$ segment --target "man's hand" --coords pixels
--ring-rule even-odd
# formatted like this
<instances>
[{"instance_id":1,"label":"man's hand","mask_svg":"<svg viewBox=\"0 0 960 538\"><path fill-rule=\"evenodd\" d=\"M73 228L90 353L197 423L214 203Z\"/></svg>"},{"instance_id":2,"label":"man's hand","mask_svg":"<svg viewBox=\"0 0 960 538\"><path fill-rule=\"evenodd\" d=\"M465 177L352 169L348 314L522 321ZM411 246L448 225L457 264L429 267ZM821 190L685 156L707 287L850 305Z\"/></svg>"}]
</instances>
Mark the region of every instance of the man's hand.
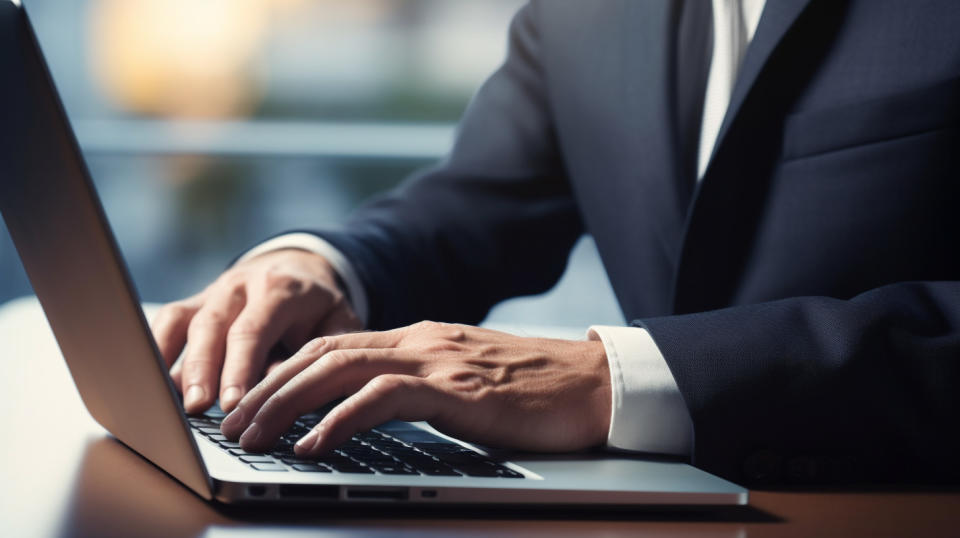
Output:
<instances>
[{"instance_id":1,"label":"man's hand","mask_svg":"<svg viewBox=\"0 0 960 538\"><path fill-rule=\"evenodd\" d=\"M277 344L294 351L313 337L358 330L362 327L336 283L335 272L322 256L301 250L287 249L270 252L236 264L198 295L163 306L155 317L152 327L159 349L171 371L174 384L183 391L186 413L203 412L219 397L222 409L229 411L259 381L267 367L268 355ZM174 364L186 346L182 359Z\"/></svg>"},{"instance_id":2,"label":"man's hand","mask_svg":"<svg viewBox=\"0 0 960 538\"><path fill-rule=\"evenodd\" d=\"M465 440L495 446L538 451L571 451L601 444L607 439L611 407L610 374L602 342L524 338L475 327L424 322L392 331L347 334L313 340L251 390L222 423L222 432L249 451L268 451L297 418L338 398L347 397L294 446L299 456L315 456L336 447L357 433L393 419L412 421L425 420L439 430Z\"/></svg>"}]
</instances>

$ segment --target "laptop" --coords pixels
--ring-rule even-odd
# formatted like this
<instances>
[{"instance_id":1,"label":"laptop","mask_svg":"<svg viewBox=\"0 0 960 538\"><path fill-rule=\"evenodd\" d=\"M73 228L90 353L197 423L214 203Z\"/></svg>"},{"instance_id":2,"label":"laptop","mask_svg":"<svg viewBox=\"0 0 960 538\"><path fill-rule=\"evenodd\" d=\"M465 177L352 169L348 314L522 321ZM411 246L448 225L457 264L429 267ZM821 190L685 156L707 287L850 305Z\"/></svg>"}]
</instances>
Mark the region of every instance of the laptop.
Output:
<instances>
[{"instance_id":1,"label":"laptop","mask_svg":"<svg viewBox=\"0 0 960 538\"><path fill-rule=\"evenodd\" d=\"M297 459L291 444L322 417L322 410L304 416L270 453L249 454L223 437L218 427L222 416L216 409L201 416L187 416L154 341L134 287L69 124L25 9L8 0L0 0L0 151L0 210L87 410L109 433L203 498L223 503L304 503L334 505L368 503L431 505L547 505L551 506L622 505L746 505L749 493L742 487L681 462L660 458L598 452L557 455L506 453L471 445L438 433L425 424L393 421L359 434L335 452L314 460Z\"/></svg>"}]
</instances>

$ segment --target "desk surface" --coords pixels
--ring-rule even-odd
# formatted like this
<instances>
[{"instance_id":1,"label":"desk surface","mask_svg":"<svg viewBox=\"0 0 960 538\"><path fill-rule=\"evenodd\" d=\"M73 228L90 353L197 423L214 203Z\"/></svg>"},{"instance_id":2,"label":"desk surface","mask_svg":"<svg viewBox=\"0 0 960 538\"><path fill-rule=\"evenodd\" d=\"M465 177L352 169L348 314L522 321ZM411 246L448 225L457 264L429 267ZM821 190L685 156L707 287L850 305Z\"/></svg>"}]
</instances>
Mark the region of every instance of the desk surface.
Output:
<instances>
[{"instance_id":1,"label":"desk surface","mask_svg":"<svg viewBox=\"0 0 960 538\"><path fill-rule=\"evenodd\" d=\"M906 492L751 492L751 510L731 513L555 512L438 511L429 513L398 511L291 509L264 511L217 508L201 500L157 468L105 434L84 409L39 308L33 300L12 302L0 308L0 445L0 536L252 536L315 535L335 537L348 536L584 536L732 537L797 536L960 536L960 491L913 490ZM30 454L29 465L21 459Z\"/></svg>"}]
</instances>

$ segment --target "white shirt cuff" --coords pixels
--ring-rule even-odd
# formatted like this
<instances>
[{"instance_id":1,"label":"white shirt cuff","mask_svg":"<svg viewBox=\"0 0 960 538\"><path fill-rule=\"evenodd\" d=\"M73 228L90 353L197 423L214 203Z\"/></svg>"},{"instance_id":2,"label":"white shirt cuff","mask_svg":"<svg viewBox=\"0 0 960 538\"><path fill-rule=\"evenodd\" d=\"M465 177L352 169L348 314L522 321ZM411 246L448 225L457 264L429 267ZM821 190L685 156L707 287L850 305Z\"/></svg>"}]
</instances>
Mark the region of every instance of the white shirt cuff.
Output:
<instances>
[{"instance_id":1,"label":"white shirt cuff","mask_svg":"<svg viewBox=\"0 0 960 538\"><path fill-rule=\"evenodd\" d=\"M592 326L586 336L591 340L599 340L604 344L610 368L612 401L612 413L607 442L608 448L623 450L690 456L694 437L692 421L675 380L660 350L646 329L634 327Z\"/></svg>"},{"instance_id":2,"label":"white shirt cuff","mask_svg":"<svg viewBox=\"0 0 960 538\"><path fill-rule=\"evenodd\" d=\"M365 289L351 262L345 257L341 251L320 237L307 233L298 232L281 235L257 245L242 255L237 261L243 261L270 251L290 248L294 248L315 253L324 257L338 274L346 287L353 312L365 327L367 323L369 311Z\"/></svg>"}]
</instances>

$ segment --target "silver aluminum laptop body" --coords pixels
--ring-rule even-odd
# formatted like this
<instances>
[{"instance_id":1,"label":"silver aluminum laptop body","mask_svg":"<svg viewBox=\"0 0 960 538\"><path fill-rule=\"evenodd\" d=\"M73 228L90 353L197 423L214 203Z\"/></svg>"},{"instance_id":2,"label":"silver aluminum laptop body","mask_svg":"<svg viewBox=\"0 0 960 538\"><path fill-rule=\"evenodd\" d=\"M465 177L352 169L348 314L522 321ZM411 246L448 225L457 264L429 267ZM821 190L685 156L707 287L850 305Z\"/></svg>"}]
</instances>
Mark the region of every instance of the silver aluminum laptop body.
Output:
<instances>
[{"instance_id":1,"label":"silver aluminum laptop body","mask_svg":"<svg viewBox=\"0 0 960 538\"><path fill-rule=\"evenodd\" d=\"M434 504L463 503L587 505L712 505L747 504L746 489L683 463L640 459L626 455L582 454L553 456L515 455L504 465L523 474L524 478L493 478L410 476L364 474L257 471L229 454L189 426L139 304L138 297L105 216L24 9L8 0L0 0L0 175L0 210L83 400L91 415L120 441L161 468L205 499L229 503L245 501L274 501L324 503L375 502Z\"/></svg>"}]
</instances>

